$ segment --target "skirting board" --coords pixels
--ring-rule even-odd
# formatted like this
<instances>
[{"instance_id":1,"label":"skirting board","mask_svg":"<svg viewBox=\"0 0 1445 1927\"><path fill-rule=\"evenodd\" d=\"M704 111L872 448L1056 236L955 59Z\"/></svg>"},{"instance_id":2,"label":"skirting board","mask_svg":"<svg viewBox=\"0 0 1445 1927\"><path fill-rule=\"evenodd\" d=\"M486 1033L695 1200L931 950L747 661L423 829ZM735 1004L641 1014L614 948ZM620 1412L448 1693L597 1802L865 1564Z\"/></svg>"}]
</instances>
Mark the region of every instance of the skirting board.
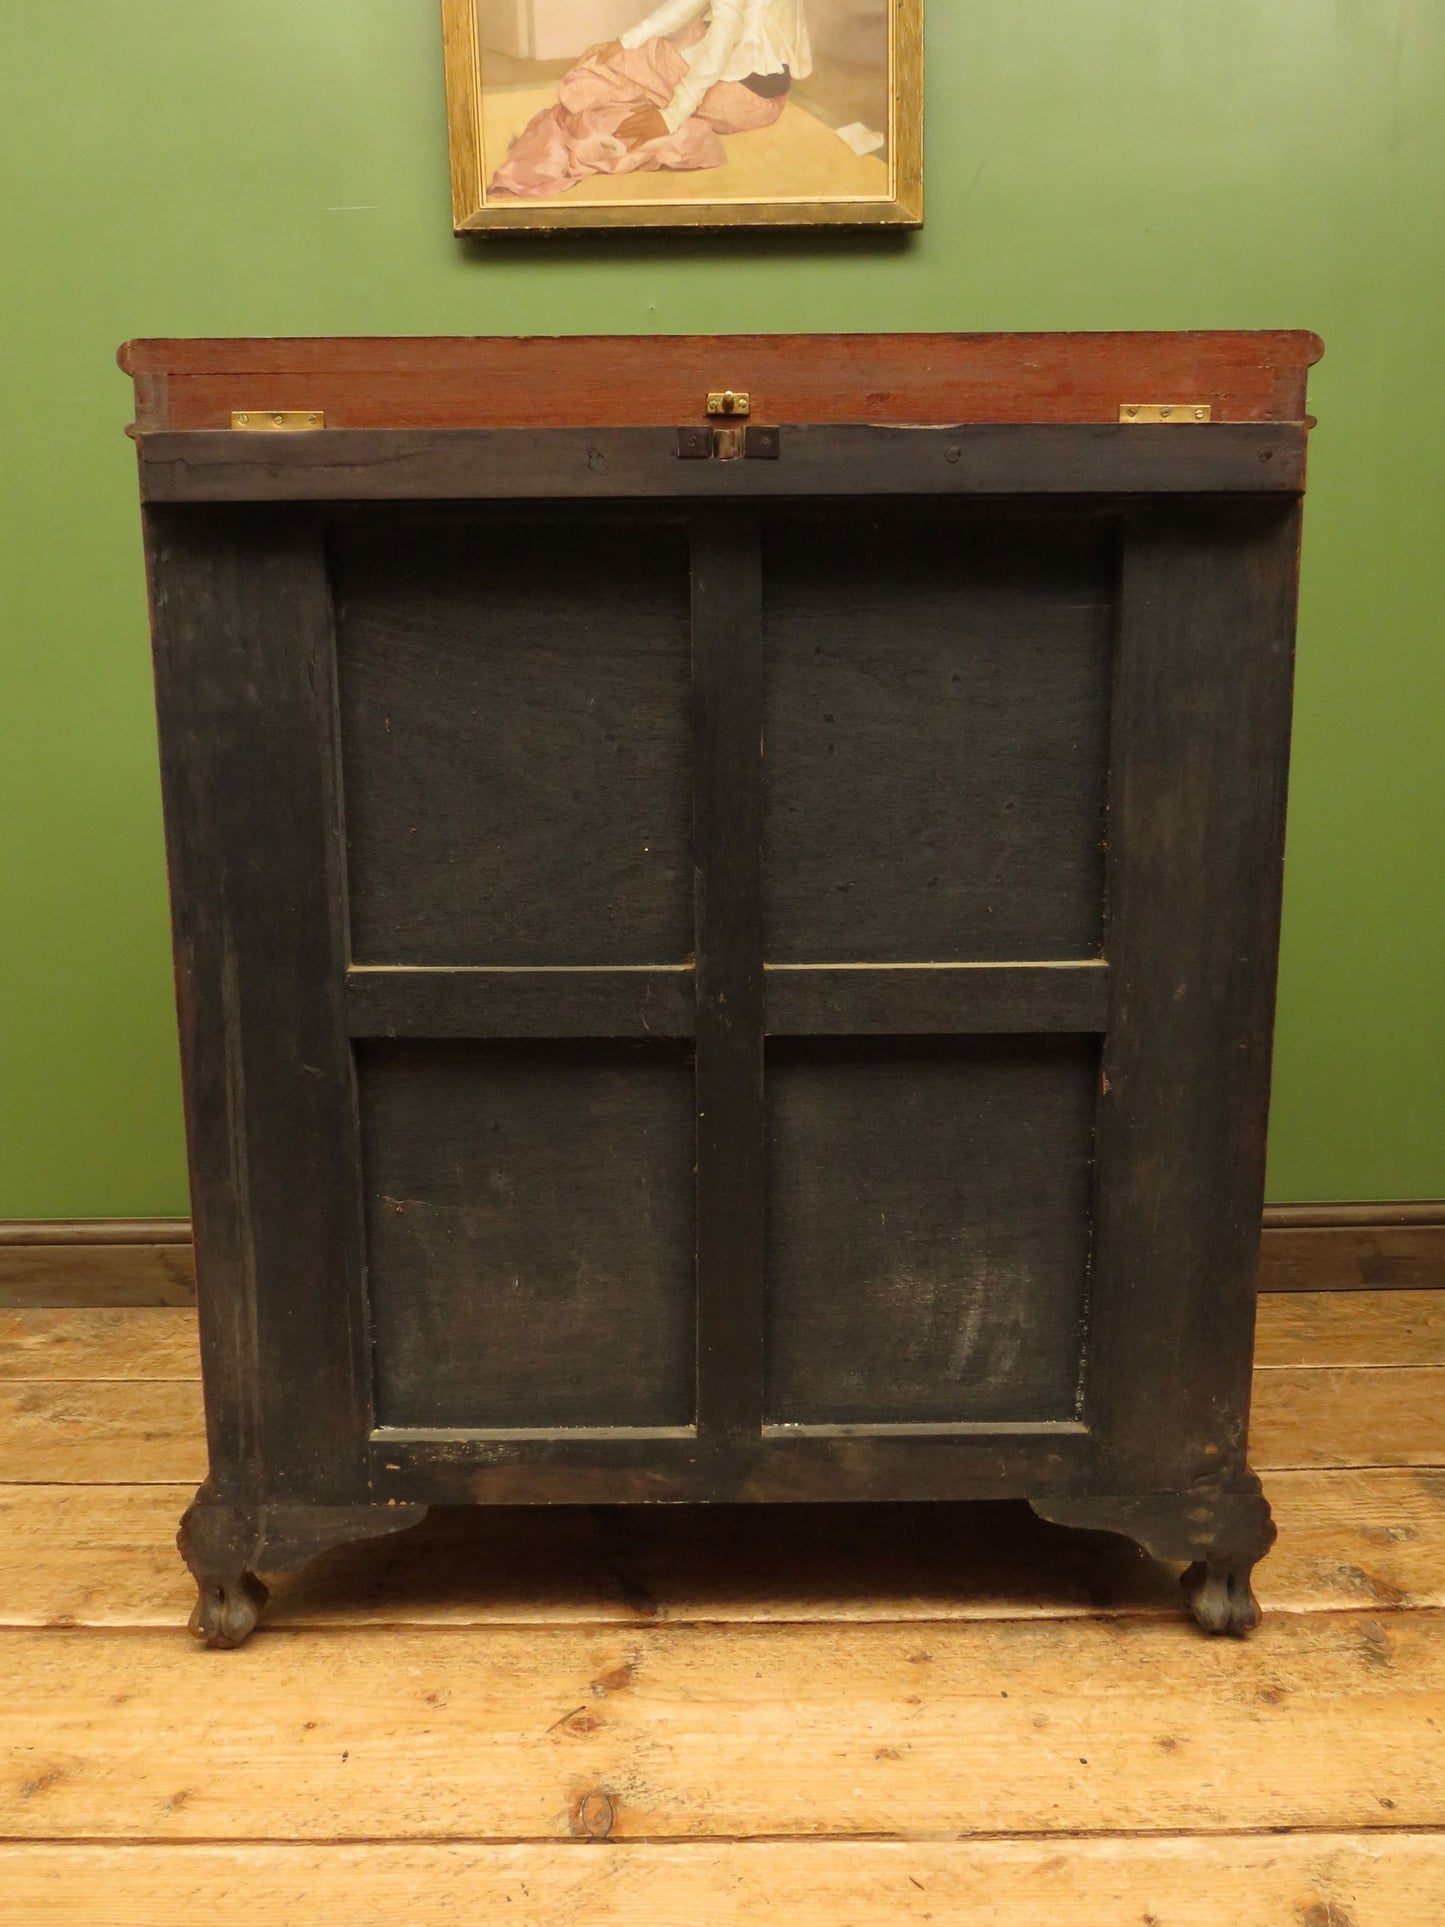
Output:
<instances>
[{"instance_id":1,"label":"skirting board","mask_svg":"<svg viewBox=\"0 0 1445 1927\"><path fill-rule=\"evenodd\" d=\"M34 1308L146 1306L186 1306L195 1303L195 1271L189 1218L16 1221L0 1222L0 1308Z\"/></svg>"},{"instance_id":2,"label":"skirting board","mask_svg":"<svg viewBox=\"0 0 1445 1927\"><path fill-rule=\"evenodd\" d=\"M195 1278L189 1219L107 1220L0 1222L0 1307L185 1306L195 1302ZM1292 1204L1265 1207L1259 1278L1260 1291L1399 1289L1445 1288L1445 1202L1385 1204Z\"/></svg>"}]
</instances>

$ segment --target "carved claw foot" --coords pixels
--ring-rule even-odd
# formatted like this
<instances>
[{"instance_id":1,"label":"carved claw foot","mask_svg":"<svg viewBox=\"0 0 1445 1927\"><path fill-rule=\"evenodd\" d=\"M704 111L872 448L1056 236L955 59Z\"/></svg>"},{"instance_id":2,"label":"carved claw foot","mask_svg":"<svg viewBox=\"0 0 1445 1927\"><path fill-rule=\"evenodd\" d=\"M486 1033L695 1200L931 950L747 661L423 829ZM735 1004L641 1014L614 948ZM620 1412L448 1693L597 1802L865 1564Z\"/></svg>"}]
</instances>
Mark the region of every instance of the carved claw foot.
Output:
<instances>
[{"instance_id":1,"label":"carved claw foot","mask_svg":"<svg viewBox=\"0 0 1445 1927\"><path fill-rule=\"evenodd\" d=\"M198 1598L189 1621L189 1632L211 1649L232 1650L239 1647L254 1629L269 1595L267 1587L251 1572L243 1571L233 1576L219 1577L204 1574L197 1577Z\"/></svg>"},{"instance_id":2,"label":"carved claw foot","mask_svg":"<svg viewBox=\"0 0 1445 1927\"><path fill-rule=\"evenodd\" d=\"M389 1536L424 1519L427 1507L412 1503L330 1505L299 1503L237 1503L218 1496L209 1485L203 1486L181 1521L177 1544L198 1587L197 1604L189 1623L191 1633L212 1649L229 1650L241 1646L255 1627L269 1593L256 1571L274 1574L294 1571L327 1549L350 1542Z\"/></svg>"},{"instance_id":3,"label":"carved claw foot","mask_svg":"<svg viewBox=\"0 0 1445 1927\"><path fill-rule=\"evenodd\" d=\"M1208 1634L1245 1636L1261 1624L1261 1611L1250 1586L1251 1567L1223 1568L1206 1561L1199 1561L1189 1567L1180 1579L1190 1609L1198 1625Z\"/></svg>"}]
</instances>

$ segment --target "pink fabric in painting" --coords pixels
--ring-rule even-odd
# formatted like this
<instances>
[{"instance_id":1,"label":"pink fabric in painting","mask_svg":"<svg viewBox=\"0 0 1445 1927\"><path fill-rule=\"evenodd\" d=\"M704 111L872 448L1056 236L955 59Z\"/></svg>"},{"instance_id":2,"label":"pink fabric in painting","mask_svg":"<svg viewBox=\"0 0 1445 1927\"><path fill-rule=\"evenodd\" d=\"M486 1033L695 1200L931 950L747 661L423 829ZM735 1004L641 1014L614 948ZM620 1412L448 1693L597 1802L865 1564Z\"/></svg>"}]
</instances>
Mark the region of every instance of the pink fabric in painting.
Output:
<instances>
[{"instance_id":1,"label":"pink fabric in painting","mask_svg":"<svg viewBox=\"0 0 1445 1927\"><path fill-rule=\"evenodd\" d=\"M543 197L570 188L592 174L616 175L665 169L703 169L721 165L726 157L720 135L763 129L779 119L787 99L763 99L740 82L718 82L705 94L697 110L677 131L630 149L616 137L616 128L640 107L664 108L687 72L687 64L674 41L659 37L634 50L621 50L608 61L593 56L582 61L560 81L557 104L537 113L514 142L491 184L491 193ZM686 45L695 31L681 37Z\"/></svg>"}]
</instances>

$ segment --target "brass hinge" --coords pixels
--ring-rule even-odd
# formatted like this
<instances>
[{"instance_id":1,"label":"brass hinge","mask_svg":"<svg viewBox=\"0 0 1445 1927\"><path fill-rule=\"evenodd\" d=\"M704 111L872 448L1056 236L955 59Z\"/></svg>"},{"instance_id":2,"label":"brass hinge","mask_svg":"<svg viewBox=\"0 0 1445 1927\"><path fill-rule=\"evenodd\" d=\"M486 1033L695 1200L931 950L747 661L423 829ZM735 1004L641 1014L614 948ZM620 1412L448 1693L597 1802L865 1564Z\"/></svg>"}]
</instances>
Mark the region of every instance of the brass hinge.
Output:
<instances>
[{"instance_id":1,"label":"brass hinge","mask_svg":"<svg viewBox=\"0 0 1445 1927\"><path fill-rule=\"evenodd\" d=\"M724 416L747 417L751 410L751 401L749 392L724 390L708 392L706 399L706 413L710 416Z\"/></svg>"},{"instance_id":2,"label":"brass hinge","mask_svg":"<svg viewBox=\"0 0 1445 1927\"><path fill-rule=\"evenodd\" d=\"M1119 422L1134 424L1186 424L1211 422L1212 410L1209 404L1187 403L1136 403L1119 405Z\"/></svg>"},{"instance_id":3,"label":"brass hinge","mask_svg":"<svg viewBox=\"0 0 1445 1927\"><path fill-rule=\"evenodd\" d=\"M325 414L319 410L252 410L232 410L230 425L233 430L253 432L293 432L325 428Z\"/></svg>"}]
</instances>

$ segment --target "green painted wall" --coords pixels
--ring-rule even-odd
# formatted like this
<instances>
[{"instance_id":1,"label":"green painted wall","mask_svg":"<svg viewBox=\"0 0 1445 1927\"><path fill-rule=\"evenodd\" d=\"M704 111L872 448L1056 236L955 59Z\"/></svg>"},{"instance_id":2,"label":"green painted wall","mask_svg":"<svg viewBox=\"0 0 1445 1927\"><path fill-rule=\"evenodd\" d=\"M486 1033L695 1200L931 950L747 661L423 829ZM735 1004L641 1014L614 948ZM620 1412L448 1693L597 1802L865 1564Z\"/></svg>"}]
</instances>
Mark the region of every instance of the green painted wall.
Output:
<instances>
[{"instance_id":1,"label":"green painted wall","mask_svg":"<svg viewBox=\"0 0 1445 1927\"><path fill-rule=\"evenodd\" d=\"M1445 448L1445 4L1415 0L928 0L928 227L918 238L500 240L464 246L450 237L438 28L431 0L13 0L0 11L0 613L5 725L0 771L0 1217L171 1213L186 1209L154 743L127 386L111 357L128 335L1306 326L1329 344L1311 393L1321 424L1312 447L1270 1187L1274 1199L1445 1196L1445 945L1441 450Z\"/></svg>"}]
</instances>

